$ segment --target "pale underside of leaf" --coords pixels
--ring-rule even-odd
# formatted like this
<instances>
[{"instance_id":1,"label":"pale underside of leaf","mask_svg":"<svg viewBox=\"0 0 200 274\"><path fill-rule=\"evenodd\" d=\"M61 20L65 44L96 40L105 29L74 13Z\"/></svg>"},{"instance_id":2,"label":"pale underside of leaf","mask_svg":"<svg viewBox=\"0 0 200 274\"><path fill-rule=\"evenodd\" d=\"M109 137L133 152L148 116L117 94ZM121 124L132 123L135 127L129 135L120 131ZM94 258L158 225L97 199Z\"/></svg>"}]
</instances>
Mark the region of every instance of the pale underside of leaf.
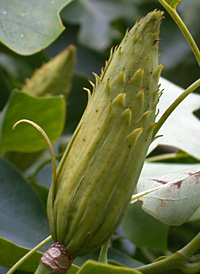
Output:
<instances>
[{"instance_id":1,"label":"pale underside of leaf","mask_svg":"<svg viewBox=\"0 0 200 274\"><path fill-rule=\"evenodd\" d=\"M161 137L153 141L149 149L149 153L155 149L159 145L163 145L170 146L181 149L196 158L200 160L200 148L199 144L200 136L200 120L192 113L200 108L200 95L192 93L188 96L173 112L169 117L161 128L158 133ZM167 80L161 77L160 81L161 85L160 90L163 90L162 95L160 98L158 105L159 112L157 117L157 121L172 103L184 90L178 86Z\"/></svg>"},{"instance_id":2,"label":"pale underside of leaf","mask_svg":"<svg viewBox=\"0 0 200 274\"><path fill-rule=\"evenodd\" d=\"M148 178L142 177L137 186L137 194L133 196L133 203L139 200L143 202L142 208L148 213L157 219L167 224L172 225L180 225L187 221L194 213L200 205L199 193L200 189L200 173L199 169L197 170L193 170L181 171L167 174L163 176L153 177Z\"/></svg>"}]
</instances>

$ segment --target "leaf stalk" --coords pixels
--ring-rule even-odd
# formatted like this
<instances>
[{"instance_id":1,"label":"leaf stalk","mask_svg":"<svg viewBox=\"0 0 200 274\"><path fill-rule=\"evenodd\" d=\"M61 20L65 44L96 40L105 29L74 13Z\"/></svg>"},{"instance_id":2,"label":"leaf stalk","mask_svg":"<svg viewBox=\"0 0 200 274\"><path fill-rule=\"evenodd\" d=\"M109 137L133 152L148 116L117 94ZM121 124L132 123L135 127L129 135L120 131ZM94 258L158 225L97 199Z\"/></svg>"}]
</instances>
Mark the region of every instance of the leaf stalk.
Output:
<instances>
[{"instance_id":1,"label":"leaf stalk","mask_svg":"<svg viewBox=\"0 0 200 274\"><path fill-rule=\"evenodd\" d=\"M38 250L50 241L52 240L52 236L51 235L49 236L41 242L27 253L14 265L11 268L7 273L7 274L11 274L15 272L20 266L22 264Z\"/></svg>"},{"instance_id":2,"label":"leaf stalk","mask_svg":"<svg viewBox=\"0 0 200 274\"><path fill-rule=\"evenodd\" d=\"M186 246L170 256L166 258L159 261L154 262L150 264L138 267L137 270L144 274L152 274L161 273L172 270L179 270L183 273L188 274L195 274L199 272L200 270L200 262L191 262L190 258L192 258L195 251L196 252L200 247L200 232L196 237L189 242Z\"/></svg>"},{"instance_id":3,"label":"leaf stalk","mask_svg":"<svg viewBox=\"0 0 200 274\"><path fill-rule=\"evenodd\" d=\"M20 120L14 124L13 129L14 130L18 124L19 125L21 123L27 123L33 126L34 127L41 133L45 140L49 148L51 156L52 166L52 186L55 187L57 175L56 168L57 170L56 159L56 158L53 146L48 136L45 132L39 125L32 121L27 119L23 119L21 120Z\"/></svg>"},{"instance_id":4,"label":"leaf stalk","mask_svg":"<svg viewBox=\"0 0 200 274\"><path fill-rule=\"evenodd\" d=\"M107 240L101 248L101 249L98 261L102 263L107 264L108 262L107 257L109 245L110 240L111 239Z\"/></svg>"}]
</instances>

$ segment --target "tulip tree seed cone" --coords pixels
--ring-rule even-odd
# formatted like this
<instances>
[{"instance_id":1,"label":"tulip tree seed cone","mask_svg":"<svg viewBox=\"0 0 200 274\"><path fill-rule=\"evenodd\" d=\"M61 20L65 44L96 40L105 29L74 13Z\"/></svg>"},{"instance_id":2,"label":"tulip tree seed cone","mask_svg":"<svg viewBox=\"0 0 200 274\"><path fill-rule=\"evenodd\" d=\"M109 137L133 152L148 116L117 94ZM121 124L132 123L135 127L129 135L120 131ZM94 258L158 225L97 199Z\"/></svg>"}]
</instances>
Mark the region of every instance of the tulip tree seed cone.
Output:
<instances>
[{"instance_id":1,"label":"tulip tree seed cone","mask_svg":"<svg viewBox=\"0 0 200 274\"><path fill-rule=\"evenodd\" d=\"M50 191L48 199L48 218L53 239L66 247L66 251L78 257L92 252L101 247L104 243L114 232L120 223L128 206L142 168L148 148L153 138L153 130L155 126L155 115L159 94L158 82L162 68L158 61L159 57L158 50L160 25L163 13L161 11L155 10L135 24L133 28L126 33L120 45L111 51L111 55L104 68L100 77L96 75L96 84L93 84L93 91L89 99L87 107L58 167L56 184L52 185Z\"/></svg>"},{"instance_id":2,"label":"tulip tree seed cone","mask_svg":"<svg viewBox=\"0 0 200 274\"><path fill-rule=\"evenodd\" d=\"M28 93L28 94L40 97L50 96L52 95L54 96L63 94L67 100L71 87L71 82L73 74L74 67L76 54L76 49L72 44L62 52L45 64L39 69L37 69L31 79L27 79L25 84L22 89L22 92Z\"/></svg>"}]
</instances>

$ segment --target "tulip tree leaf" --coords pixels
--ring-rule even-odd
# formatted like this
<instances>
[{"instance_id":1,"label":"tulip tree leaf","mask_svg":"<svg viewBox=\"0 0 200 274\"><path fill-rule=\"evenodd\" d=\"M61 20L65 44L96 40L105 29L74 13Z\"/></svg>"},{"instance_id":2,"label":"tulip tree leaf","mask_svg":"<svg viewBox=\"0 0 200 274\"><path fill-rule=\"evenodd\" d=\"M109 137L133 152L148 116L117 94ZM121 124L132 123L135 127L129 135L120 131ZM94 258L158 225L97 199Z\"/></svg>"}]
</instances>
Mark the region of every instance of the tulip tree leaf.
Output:
<instances>
[{"instance_id":1,"label":"tulip tree leaf","mask_svg":"<svg viewBox=\"0 0 200 274\"><path fill-rule=\"evenodd\" d=\"M161 163L144 163L140 178L140 181L146 180L147 177L151 178L152 177L158 177L163 176L163 174L171 173L172 172L176 172L180 171L181 172L187 170L200 170L200 164L179 164ZM195 221L200 219L200 206L191 217L189 220L190 221Z\"/></svg>"},{"instance_id":2,"label":"tulip tree leaf","mask_svg":"<svg viewBox=\"0 0 200 274\"><path fill-rule=\"evenodd\" d=\"M143 202L142 206L143 210L155 218L169 225L180 225L187 221L194 213L198 209L200 205L199 193L200 189L200 169L195 170L180 171L172 173L172 172L167 174L160 177L152 176L145 179L144 177L138 182L137 189L138 194L144 193L138 200ZM151 192L151 189L155 189L155 190ZM145 191L147 193L145 196Z\"/></svg>"},{"instance_id":3,"label":"tulip tree leaf","mask_svg":"<svg viewBox=\"0 0 200 274\"><path fill-rule=\"evenodd\" d=\"M35 53L46 47L56 39L61 33L64 29L60 18L58 14L62 8L71 2L73 0L48 0L50 1L42 0L19 0L10 0L8 1L0 0L0 41L8 47L19 54L28 55Z\"/></svg>"},{"instance_id":4,"label":"tulip tree leaf","mask_svg":"<svg viewBox=\"0 0 200 274\"><path fill-rule=\"evenodd\" d=\"M128 239L137 246L140 247L146 247L155 248L164 251L167 249L167 240L168 236L169 226L157 220L142 210L141 206L141 202L137 202L136 204L130 205L124 217L122 222L125 234Z\"/></svg>"},{"instance_id":5,"label":"tulip tree leaf","mask_svg":"<svg viewBox=\"0 0 200 274\"><path fill-rule=\"evenodd\" d=\"M165 2L167 2L174 10L182 0L165 0Z\"/></svg>"},{"instance_id":6,"label":"tulip tree leaf","mask_svg":"<svg viewBox=\"0 0 200 274\"><path fill-rule=\"evenodd\" d=\"M64 98L60 96L54 97L38 98L19 91L13 91L11 96L0 117L0 147L2 150L13 151L31 152L43 149L47 147L45 140L37 130L31 126L25 123L18 125L14 132L12 130L14 123L21 119L27 119L31 120L35 122L43 128L53 143L55 142L62 132L64 126L65 120L65 102Z\"/></svg>"},{"instance_id":7,"label":"tulip tree leaf","mask_svg":"<svg viewBox=\"0 0 200 274\"><path fill-rule=\"evenodd\" d=\"M31 250L18 245L5 239L0 237L0 265L6 267L11 267L28 252ZM37 251L33 254L21 264L18 268L18 270L26 271L26 273L35 272L37 268L43 253ZM73 264L68 272L68 274L74 274L78 271L78 267L74 265Z\"/></svg>"},{"instance_id":8,"label":"tulip tree leaf","mask_svg":"<svg viewBox=\"0 0 200 274\"><path fill-rule=\"evenodd\" d=\"M145 180L148 176L149 178L154 177L160 177L166 174L177 172L182 172L186 170L200 170L200 164L182 164L162 163L158 163L152 162L154 163L145 162L139 179L141 181Z\"/></svg>"},{"instance_id":9,"label":"tulip tree leaf","mask_svg":"<svg viewBox=\"0 0 200 274\"><path fill-rule=\"evenodd\" d=\"M0 265L6 267L10 267L15 263L31 249L38 244L48 236L50 235L47 219L45 214L35 193L20 172L16 170L13 166L3 159L0 158L0 202ZM40 252L36 252L19 267L19 270L25 271L25 273L30 272L35 272L37 266L40 260L42 253ZM78 271L78 267L73 265L68 274L74 274ZM49 245L47 244L41 249L45 251L48 249Z\"/></svg>"},{"instance_id":10,"label":"tulip tree leaf","mask_svg":"<svg viewBox=\"0 0 200 274\"><path fill-rule=\"evenodd\" d=\"M75 265L71 265L70 269L68 270L67 274L73 274L78 273L79 267Z\"/></svg>"},{"instance_id":11,"label":"tulip tree leaf","mask_svg":"<svg viewBox=\"0 0 200 274\"><path fill-rule=\"evenodd\" d=\"M191 217L188 221L191 222L195 221L200 220L200 206Z\"/></svg>"},{"instance_id":12,"label":"tulip tree leaf","mask_svg":"<svg viewBox=\"0 0 200 274\"><path fill-rule=\"evenodd\" d=\"M196 158L200 160L200 148L199 144L200 136L200 120L192 113L196 110L200 108L200 95L196 94L190 94L173 112L166 121L157 134L163 136L154 140L150 147L149 152L159 145L164 145L176 147L186 152ZM161 87L160 89L164 89L162 95L158 104L159 113L157 119L158 120L164 112L172 103L184 90L163 78L160 79Z\"/></svg>"},{"instance_id":13,"label":"tulip tree leaf","mask_svg":"<svg viewBox=\"0 0 200 274\"><path fill-rule=\"evenodd\" d=\"M29 251L29 249L19 246L12 242L0 237L0 265L6 267L11 267ZM36 269L40 261L42 254L41 252L35 252L32 256L27 259L19 268L19 270L31 272L34 272Z\"/></svg>"},{"instance_id":14,"label":"tulip tree leaf","mask_svg":"<svg viewBox=\"0 0 200 274\"><path fill-rule=\"evenodd\" d=\"M39 200L37 196L30 185L26 181L22 174L6 161L0 158L0 182L1 180L0 189L0 237L4 238L17 244L31 249L51 234L50 233L46 216L43 210Z\"/></svg>"},{"instance_id":15,"label":"tulip tree leaf","mask_svg":"<svg viewBox=\"0 0 200 274\"><path fill-rule=\"evenodd\" d=\"M130 269L125 267L121 267L104 264L103 264L93 261L90 260L86 262L77 273L78 274L89 274L93 273L98 274L141 274L141 272L137 271L138 270Z\"/></svg>"}]
</instances>

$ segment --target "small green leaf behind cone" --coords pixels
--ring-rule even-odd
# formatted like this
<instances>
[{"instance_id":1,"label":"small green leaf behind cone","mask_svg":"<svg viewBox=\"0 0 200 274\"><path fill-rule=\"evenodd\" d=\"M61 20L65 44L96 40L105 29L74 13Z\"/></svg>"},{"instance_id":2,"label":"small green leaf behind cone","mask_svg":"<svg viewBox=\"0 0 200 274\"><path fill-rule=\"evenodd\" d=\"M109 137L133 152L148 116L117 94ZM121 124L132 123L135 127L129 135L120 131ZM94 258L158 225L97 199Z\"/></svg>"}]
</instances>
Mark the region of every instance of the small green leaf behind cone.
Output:
<instances>
[{"instance_id":1,"label":"small green leaf behind cone","mask_svg":"<svg viewBox=\"0 0 200 274\"><path fill-rule=\"evenodd\" d=\"M154 191L139 198L138 200L143 202L142 209L152 216L162 222L171 225L176 225L178 226L189 220L189 219L199 207L200 205L199 193L200 189L200 173L199 169L197 170L193 170L181 171L173 173L170 173L160 177L142 178L139 182L137 186L137 190L138 194L156 188Z\"/></svg>"},{"instance_id":2,"label":"small green leaf behind cone","mask_svg":"<svg viewBox=\"0 0 200 274\"><path fill-rule=\"evenodd\" d=\"M61 9L73 0L52 0L48 1L42 0L28 1L24 0L20 1L12 0L8 1L0 0L0 41L8 47L19 54L28 55L35 53L46 47L51 43L61 34L64 29L60 18L58 14Z\"/></svg>"},{"instance_id":3,"label":"small green leaf behind cone","mask_svg":"<svg viewBox=\"0 0 200 274\"><path fill-rule=\"evenodd\" d=\"M8 102L1 115L0 120L0 149L7 151L20 151L24 152L28 151L31 152L43 149L47 147L45 140L41 136L39 132L38 132L31 126L26 124L20 125L17 127L13 133L12 129L13 125L20 119L27 119L32 120L42 127L49 137L53 143L55 142L62 132L64 126L65 120L65 102L64 97L60 96L54 97L40 98L34 97L19 91L13 91Z\"/></svg>"}]
</instances>

